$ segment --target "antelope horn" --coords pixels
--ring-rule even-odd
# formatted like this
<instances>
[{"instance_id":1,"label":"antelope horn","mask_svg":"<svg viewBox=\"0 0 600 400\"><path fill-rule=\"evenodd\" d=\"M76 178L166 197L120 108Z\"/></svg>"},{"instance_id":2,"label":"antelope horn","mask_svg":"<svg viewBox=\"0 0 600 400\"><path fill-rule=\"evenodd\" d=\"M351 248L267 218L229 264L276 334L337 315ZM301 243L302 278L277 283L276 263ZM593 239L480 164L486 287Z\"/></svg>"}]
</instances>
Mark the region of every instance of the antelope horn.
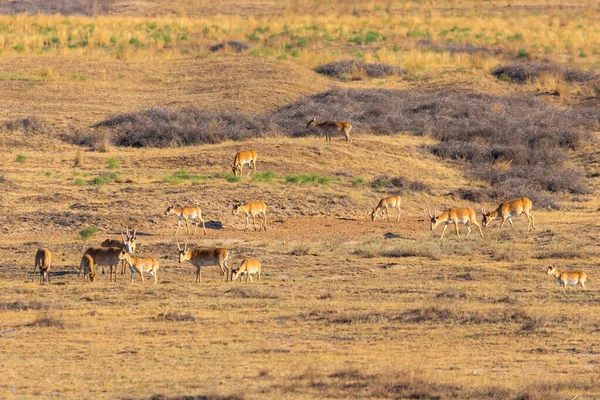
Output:
<instances>
[{"instance_id":1,"label":"antelope horn","mask_svg":"<svg viewBox=\"0 0 600 400\"><path fill-rule=\"evenodd\" d=\"M127 240L126 240L123 232L121 232L122 241L125 243Z\"/></svg>"},{"instance_id":2,"label":"antelope horn","mask_svg":"<svg viewBox=\"0 0 600 400\"><path fill-rule=\"evenodd\" d=\"M428 213L430 218L433 218L433 215L432 215L430 210L428 206Z\"/></svg>"},{"instance_id":3,"label":"antelope horn","mask_svg":"<svg viewBox=\"0 0 600 400\"><path fill-rule=\"evenodd\" d=\"M188 240L186 237L186 241L184 245L184 251L187 251L187 246Z\"/></svg>"},{"instance_id":4,"label":"antelope horn","mask_svg":"<svg viewBox=\"0 0 600 400\"><path fill-rule=\"evenodd\" d=\"M132 238L136 238L137 228L138 227L134 228L134 230Z\"/></svg>"},{"instance_id":5,"label":"antelope horn","mask_svg":"<svg viewBox=\"0 0 600 400\"><path fill-rule=\"evenodd\" d=\"M481 210L481 212L484 216L485 214L485 210L483 206L481 205L480 204Z\"/></svg>"},{"instance_id":6,"label":"antelope horn","mask_svg":"<svg viewBox=\"0 0 600 400\"><path fill-rule=\"evenodd\" d=\"M179 251L182 251L182 249L181 249L179 241L177 239L177 244Z\"/></svg>"}]
</instances>

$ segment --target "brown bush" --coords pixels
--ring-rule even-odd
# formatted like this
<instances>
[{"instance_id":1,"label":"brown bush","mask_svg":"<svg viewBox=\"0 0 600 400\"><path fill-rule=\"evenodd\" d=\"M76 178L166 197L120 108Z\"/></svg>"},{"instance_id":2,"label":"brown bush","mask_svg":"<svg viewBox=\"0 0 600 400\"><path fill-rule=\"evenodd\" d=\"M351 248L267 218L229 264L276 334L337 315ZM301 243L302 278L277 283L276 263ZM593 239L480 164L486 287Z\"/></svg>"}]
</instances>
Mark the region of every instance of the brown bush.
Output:
<instances>
[{"instance_id":1,"label":"brown bush","mask_svg":"<svg viewBox=\"0 0 600 400\"><path fill-rule=\"evenodd\" d=\"M51 133L51 128L42 121L37 117L34 116L30 116L25 118L8 121L0 125L0 129L4 130L13 131L18 131L22 132L26 134L47 134Z\"/></svg>"},{"instance_id":2,"label":"brown bush","mask_svg":"<svg viewBox=\"0 0 600 400\"><path fill-rule=\"evenodd\" d=\"M221 50L230 49L236 52L241 52L245 50L247 50L251 47L246 43L241 41L227 41L210 46L209 49L212 52L220 51Z\"/></svg>"},{"instance_id":3,"label":"brown bush","mask_svg":"<svg viewBox=\"0 0 600 400\"><path fill-rule=\"evenodd\" d=\"M341 80L357 80L364 76L375 78L379 78L387 76L406 74L406 70L383 63L367 63L357 60L343 60L318 66L314 68L314 71L320 74L335 78Z\"/></svg>"},{"instance_id":4,"label":"brown bush","mask_svg":"<svg viewBox=\"0 0 600 400\"><path fill-rule=\"evenodd\" d=\"M567 82L577 82L582 83L591 81L597 79L598 75L594 72L590 71L583 71L558 64L547 62L542 63L532 62L516 63L497 67L491 72L495 76L501 78L507 77L512 81L518 83L525 83L532 80L537 79L544 74L553 75Z\"/></svg>"}]
</instances>

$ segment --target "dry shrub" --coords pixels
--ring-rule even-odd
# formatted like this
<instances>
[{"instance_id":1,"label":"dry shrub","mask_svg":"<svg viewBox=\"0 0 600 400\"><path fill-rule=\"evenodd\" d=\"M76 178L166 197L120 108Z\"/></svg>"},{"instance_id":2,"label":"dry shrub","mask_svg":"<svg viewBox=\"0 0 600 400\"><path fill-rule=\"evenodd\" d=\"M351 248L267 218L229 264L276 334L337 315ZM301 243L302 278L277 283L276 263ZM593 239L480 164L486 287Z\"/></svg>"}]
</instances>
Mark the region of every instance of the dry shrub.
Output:
<instances>
[{"instance_id":1,"label":"dry shrub","mask_svg":"<svg viewBox=\"0 0 600 400\"><path fill-rule=\"evenodd\" d=\"M236 52L241 52L245 50L247 50L251 47L246 43L241 41L228 41L220 43L210 46L209 49L211 52L215 52L228 49L232 50Z\"/></svg>"},{"instance_id":2,"label":"dry shrub","mask_svg":"<svg viewBox=\"0 0 600 400\"><path fill-rule=\"evenodd\" d=\"M159 395L155 395L149 398L149 400L243 400L244 398L240 396L234 395L223 396L219 395L186 395L168 396L160 394Z\"/></svg>"},{"instance_id":3,"label":"dry shrub","mask_svg":"<svg viewBox=\"0 0 600 400\"><path fill-rule=\"evenodd\" d=\"M379 78L386 76L399 75L407 72L400 68L382 63L367 63L357 60L343 60L318 66L314 68L314 71L318 73L341 80L359 80L364 77Z\"/></svg>"},{"instance_id":4,"label":"dry shrub","mask_svg":"<svg viewBox=\"0 0 600 400\"><path fill-rule=\"evenodd\" d=\"M597 79L598 75L592 71L582 71L574 68L570 68L562 65L548 62L541 63L533 62L528 62L524 63L516 63L497 67L491 72L495 76L501 78L507 77L512 81L518 83L524 83L538 79L544 79L548 76L552 76L567 82L577 82L582 83L591 81Z\"/></svg>"},{"instance_id":5,"label":"dry shrub","mask_svg":"<svg viewBox=\"0 0 600 400\"><path fill-rule=\"evenodd\" d=\"M255 287L239 286L235 286L225 292L230 296L237 298L243 298L266 299L277 299L278 297L277 295Z\"/></svg>"},{"instance_id":6,"label":"dry shrub","mask_svg":"<svg viewBox=\"0 0 600 400\"><path fill-rule=\"evenodd\" d=\"M132 114L121 114L95 124L94 128L106 127L113 131L114 142L117 146L138 147L170 147L214 143L218 143L228 140L244 140L262 136L267 129L259 117L239 112L205 112L193 107L189 107L178 110L171 110L159 107L155 107Z\"/></svg>"},{"instance_id":7,"label":"dry shrub","mask_svg":"<svg viewBox=\"0 0 600 400\"><path fill-rule=\"evenodd\" d=\"M84 146L88 147L92 150L102 152L109 152L111 141L111 137L110 133L101 131L99 132L77 129L64 136L64 140L76 145Z\"/></svg>"},{"instance_id":8,"label":"dry shrub","mask_svg":"<svg viewBox=\"0 0 600 400\"><path fill-rule=\"evenodd\" d=\"M31 327L53 327L61 329L65 327L65 323L61 316L55 316L47 313L43 313L45 314L40 315L36 320L26 325L26 326Z\"/></svg>"},{"instance_id":9,"label":"dry shrub","mask_svg":"<svg viewBox=\"0 0 600 400\"><path fill-rule=\"evenodd\" d=\"M442 250L438 244L439 243L425 242L404 241L387 250L382 252L382 256L387 257L424 257L433 260L440 260L442 256Z\"/></svg>"},{"instance_id":10,"label":"dry shrub","mask_svg":"<svg viewBox=\"0 0 600 400\"><path fill-rule=\"evenodd\" d=\"M25 118L8 121L0 125L0 129L10 131L18 131L27 134L47 134L51 133L51 128L42 121L37 117L33 116L30 116Z\"/></svg>"},{"instance_id":11,"label":"dry shrub","mask_svg":"<svg viewBox=\"0 0 600 400\"><path fill-rule=\"evenodd\" d=\"M0 303L0 310L11 311L17 311L38 310L46 310L50 308L50 304L32 300L27 301L23 300L17 300L12 302L4 302Z\"/></svg>"},{"instance_id":12,"label":"dry shrub","mask_svg":"<svg viewBox=\"0 0 600 400\"><path fill-rule=\"evenodd\" d=\"M81 15L85 15L90 16L108 13L111 9L114 0L46 0L44 1L13 1L0 3L0 14L42 14Z\"/></svg>"},{"instance_id":13,"label":"dry shrub","mask_svg":"<svg viewBox=\"0 0 600 400\"><path fill-rule=\"evenodd\" d=\"M188 313L186 314L175 312L168 312L166 313L161 313L156 317L153 318L153 320L158 321L183 322L190 321L195 321L195 317Z\"/></svg>"}]
</instances>

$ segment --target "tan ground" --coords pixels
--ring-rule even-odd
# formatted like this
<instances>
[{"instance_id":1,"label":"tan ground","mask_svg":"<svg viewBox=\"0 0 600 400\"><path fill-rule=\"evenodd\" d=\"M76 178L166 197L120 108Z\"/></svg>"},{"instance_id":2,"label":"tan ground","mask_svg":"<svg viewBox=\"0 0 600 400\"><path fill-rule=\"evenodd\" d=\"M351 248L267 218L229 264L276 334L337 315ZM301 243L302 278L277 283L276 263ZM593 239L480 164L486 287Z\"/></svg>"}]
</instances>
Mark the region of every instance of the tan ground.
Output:
<instances>
[{"instance_id":1,"label":"tan ground","mask_svg":"<svg viewBox=\"0 0 600 400\"><path fill-rule=\"evenodd\" d=\"M323 78L290 62L228 54L199 59L181 57L158 63L59 57L9 56L0 58L1 121L35 115L54 128L49 136L0 131L0 398L97 398L147 399L154 395L220 398L462 398L585 399L600 398L600 348L598 212L600 153L593 145L572 155L573 163L584 169L592 192L588 196L560 196L561 211L534 208L537 230L527 233L525 218L516 218L514 231L492 227L466 240L463 226L459 240L451 228L441 242L441 227L430 233L426 208L441 210L452 205L470 205L451 195L459 188L486 185L466 179L461 165L433 157L428 150L432 138L403 135L380 137L353 131L355 141L349 146L338 134L330 145L321 137L263 139L175 149L112 149L104 154L66 144L60 136L115 114L155 105L178 107L192 105L211 110L265 111L342 83ZM224 246L231 252L230 266L238 266L246 256L261 259L264 271L262 282L221 284L217 267L204 268L202 284L195 284L192 265L177 263L176 217L163 215L168 203L201 205L209 233L188 238L190 246ZM102 274L93 285L80 282L75 268L84 250L108 237L116 238L127 225L138 228L139 255L157 257L161 264L157 286L119 274L115 284ZM439 71L414 79L370 80L343 85L500 93L523 91L479 72ZM401 222L370 221L368 214L378 199L392 193L373 189L369 182L383 174L426 183L428 191L403 193ZM250 148L259 152L258 172L273 171L272 181L228 182L223 173L229 172L235 151ZM269 206L267 232L243 232L243 218L230 215L233 201L264 200ZM570 287L564 292L545 271L551 263L568 270L584 269L590 278L586 290ZM44 245L54 253L50 285L42 287L32 272L35 251ZM325 185L285 183L292 174L315 174L332 179ZM199 177L175 184L162 181L181 169ZM53 79L33 79L44 64L52 66ZM118 173L109 184L92 185L92 178ZM85 241L78 233L91 225L100 231ZM73 167L77 150L83 150L83 167ZM265 2L246 2L248 8L264 6ZM73 74L86 74L85 82L72 79ZM12 72L28 79L6 79Z\"/></svg>"}]
</instances>

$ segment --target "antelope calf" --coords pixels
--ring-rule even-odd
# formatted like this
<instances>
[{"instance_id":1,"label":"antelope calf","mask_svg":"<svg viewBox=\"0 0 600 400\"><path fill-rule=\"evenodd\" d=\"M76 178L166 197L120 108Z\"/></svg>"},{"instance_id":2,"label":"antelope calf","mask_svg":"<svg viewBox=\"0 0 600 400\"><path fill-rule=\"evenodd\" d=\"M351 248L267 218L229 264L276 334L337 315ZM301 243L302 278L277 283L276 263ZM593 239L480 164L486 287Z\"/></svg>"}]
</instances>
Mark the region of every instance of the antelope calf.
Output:
<instances>
[{"instance_id":1,"label":"antelope calf","mask_svg":"<svg viewBox=\"0 0 600 400\"><path fill-rule=\"evenodd\" d=\"M182 221L185 221L186 227L186 235L190 234L189 233L189 227L188 220L194 220L195 224L195 228L192 235L195 235L198 225L198 220L202 222L203 229L205 236L206 234L205 223L202 217L201 208L198 206L193 206L178 208L174 208L174 205L169 205L165 212L165 215L174 214L178 217L178 225L176 231L173 236L176 236L179 229Z\"/></svg>"},{"instance_id":2,"label":"antelope calf","mask_svg":"<svg viewBox=\"0 0 600 400\"><path fill-rule=\"evenodd\" d=\"M40 272L40 284L44 285L45 284L49 284L49 274L51 267L51 260L52 258L51 253L47 248L42 248L37 250L35 257L33 276L35 276L36 270L39 266Z\"/></svg>"},{"instance_id":3,"label":"antelope calf","mask_svg":"<svg viewBox=\"0 0 600 400\"><path fill-rule=\"evenodd\" d=\"M85 252L83 256L88 255L92 258L95 265L108 266L110 267L110 276L109 281L112 281L113 275L114 272L114 281L116 282L117 271L117 267L121 261L119 259L119 255L123 249L119 247L113 247L111 248L88 248ZM78 276L81 274L82 270L80 268Z\"/></svg>"},{"instance_id":4,"label":"antelope calf","mask_svg":"<svg viewBox=\"0 0 600 400\"><path fill-rule=\"evenodd\" d=\"M396 222L399 222L400 216L400 208L401 200L400 196L396 195L397 196L389 196L380 200L377 206L372 210L371 217L372 221L375 221L379 210L384 210L387 215L388 222L390 219L389 207L397 208L398 214Z\"/></svg>"},{"instance_id":5,"label":"antelope calf","mask_svg":"<svg viewBox=\"0 0 600 400\"><path fill-rule=\"evenodd\" d=\"M252 274L256 274L259 282L260 282L261 268L261 264L259 260L254 258L246 258L242 263L238 269L232 269L232 281L234 281L241 275L246 274L246 284L249 278L252 283Z\"/></svg>"},{"instance_id":6,"label":"antelope calf","mask_svg":"<svg viewBox=\"0 0 600 400\"><path fill-rule=\"evenodd\" d=\"M267 206L264 202L260 201L253 201L243 205L237 203L233 205L232 215L236 215L241 212L245 213L246 223L244 231L245 233L248 229L249 223L249 217L251 216L253 220L253 226L256 231L256 224L255 219L258 215L261 219L261 223L258 229L259 231L264 225L264 230L267 231L267 221L266 212Z\"/></svg>"},{"instance_id":7,"label":"antelope calf","mask_svg":"<svg viewBox=\"0 0 600 400\"><path fill-rule=\"evenodd\" d=\"M583 290L585 287L585 283L587 279L587 274L582 271L561 271L557 270L555 266L549 266L547 272L548 275L553 275L556 279L562 289L566 289L566 285L575 285L580 284Z\"/></svg>"},{"instance_id":8,"label":"antelope calf","mask_svg":"<svg viewBox=\"0 0 600 400\"><path fill-rule=\"evenodd\" d=\"M326 141L329 142L331 141L331 131L340 131L344 133L347 142L351 142L350 133L352 126L350 123L342 121L328 121L320 123L317 122L316 118L314 118L307 123L306 127L314 126L320 130L326 132Z\"/></svg>"},{"instance_id":9,"label":"antelope calf","mask_svg":"<svg viewBox=\"0 0 600 400\"><path fill-rule=\"evenodd\" d=\"M502 228L506 220L508 220L513 230L515 229L511 218L514 216L518 216L522 214L526 214L528 221L528 232L531 228L535 229L534 218L530 211L532 207L532 202L527 198L520 198L502 203L497 209L489 213L486 213L482 205L481 210L483 217L482 224L485 229L493 220L501 219L500 229Z\"/></svg>"},{"instance_id":10,"label":"antelope calf","mask_svg":"<svg viewBox=\"0 0 600 400\"><path fill-rule=\"evenodd\" d=\"M257 166L256 163L257 157L257 153L252 150L239 151L235 156L233 165L232 170L235 176L241 175L243 170L244 165L248 165L249 170L247 175L247 179L249 176L253 169L255 175Z\"/></svg>"},{"instance_id":11,"label":"antelope calf","mask_svg":"<svg viewBox=\"0 0 600 400\"><path fill-rule=\"evenodd\" d=\"M482 238L483 236L481 227L477 221L475 211L471 208L450 208L438 216L432 215L429 209L428 210L430 221L430 227L432 232L437 227L439 223L444 223L444 228L440 239L443 239L444 234L449 224L454 224L456 229L457 236L459 237L458 224L465 224L468 232L466 237L468 238L471 232L470 226L468 225L472 224L478 227Z\"/></svg>"},{"instance_id":12,"label":"antelope calf","mask_svg":"<svg viewBox=\"0 0 600 400\"><path fill-rule=\"evenodd\" d=\"M222 280L228 281L229 277L229 268L227 264L229 254L227 250L223 248L215 248L203 249L187 250L187 241L182 249L178 241L179 259L179 263L183 263L185 261L189 261L192 265L196 267L196 283L201 282L201 268L205 266L220 266L223 275Z\"/></svg>"},{"instance_id":13,"label":"antelope calf","mask_svg":"<svg viewBox=\"0 0 600 400\"><path fill-rule=\"evenodd\" d=\"M157 284L157 272L159 268L159 263L157 259L150 257L132 257L129 253L124 250L123 249L119 255L119 260L122 260L128 264L130 268L131 274L131 286L133 283L134 277L136 272L139 272L143 285L145 281L143 273L150 273L150 275L154 277L154 284Z\"/></svg>"},{"instance_id":14,"label":"antelope calf","mask_svg":"<svg viewBox=\"0 0 600 400\"><path fill-rule=\"evenodd\" d=\"M93 258L88 254L84 254L81 260L80 265L80 271L83 271L83 280L87 282L94 282L96 275L96 273Z\"/></svg>"}]
</instances>

